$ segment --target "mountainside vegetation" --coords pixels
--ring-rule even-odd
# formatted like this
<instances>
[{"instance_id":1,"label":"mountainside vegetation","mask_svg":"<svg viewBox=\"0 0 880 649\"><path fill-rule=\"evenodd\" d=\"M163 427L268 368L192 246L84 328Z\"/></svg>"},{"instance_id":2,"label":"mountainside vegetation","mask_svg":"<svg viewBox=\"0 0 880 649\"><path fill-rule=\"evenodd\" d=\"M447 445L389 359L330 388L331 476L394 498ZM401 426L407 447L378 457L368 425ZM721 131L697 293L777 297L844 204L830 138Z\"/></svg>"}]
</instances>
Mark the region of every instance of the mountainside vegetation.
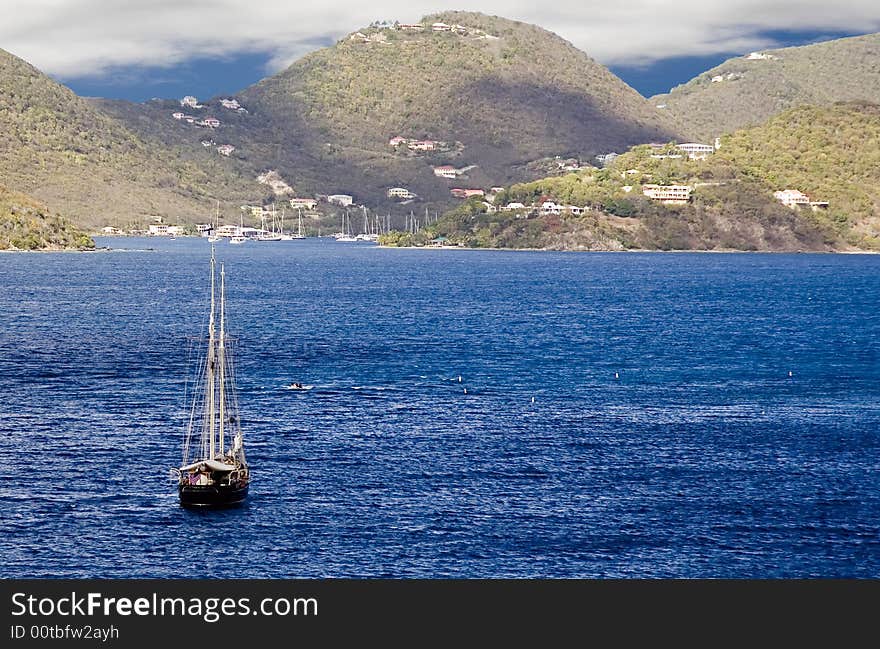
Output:
<instances>
[{"instance_id":1,"label":"mountainside vegetation","mask_svg":"<svg viewBox=\"0 0 880 649\"><path fill-rule=\"evenodd\" d=\"M94 241L85 233L72 225L68 220L50 211L46 206L30 197L0 186L0 250L89 250L95 247Z\"/></svg>"},{"instance_id":2,"label":"mountainside vegetation","mask_svg":"<svg viewBox=\"0 0 880 649\"><path fill-rule=\"evenodd\" d=\"M707 140L744 127L761 124L772 116L791 108L804 105L829 105L836 102L862 100L880 104L880 34L871 34L809 45L764 51L730 59L665 94L652 97L650 102L672 118L680 131L689 137Z\"/></svg>"},{"instance_id":3,"label":"mountainside vegetation","mask_svg":"<svg viewBox=\"0 0 880 649\"><path fill-rule=\"evenodd\" d=\"M675 135L664 116L603 66L557 36L536 26L475 13L448 12L422 18L423 31L375 27L364 29L331 47L307 55L284 71L240 93L253 115L257 133L252 144L266 164L290 175L299 174L308 190L339 189L380 203L388 186L405 185L424 199L448 202L450 186L487 186L530 177L525 167L531 161L550 156L590 158L600 152ZM398 136L415 139L431 139L449 143L448 151L423 156L389 148L389 137ZM451 182L435 177L430 166L448 163L458 167L477 165L464 177ZM433 23L458 27L454 31L432 31Z\"/></svg>"},{"instance_id":4,"label":"mountainside vegetation","mask_svg":"<svg viewBox=\"0 0 880 649\"><path fill-rule=\"evenodd\" d=\"M345 193L370 206L392 211L397 203L385 194L390 187L406 187L418 196L414 209L450 207L450 188L488 186L541 177L534 162L554 157L587 159L600 152L624 149L633 144L677 136L663 113L601 65L559 37L536 26L475 13L449 12L423 18L420 26L374 25L341 39L337 44L308 54L283 70L234 96L248 110L247 114L224 110L216 99L204 101L205 107L192 112L197 116L214 115L223 121L214 138L234 145L233 161L254 176L267 170L277 170L300 196ZM159 132L167 145L198 147L199 134L170 119L174 106L151 101L139 106L102 102L102 107L123 118L143 135ZM434 151L412 151L406 143L389 147L390 138L439 141ZM452 179L437 177L431 167L448 164L464 171ZM442 22L450 29L436 32L431 25Z\"/></svg>"},{"instance_id":5,"label":"mountainside vegetation","mask_svg":"<svg viewBox=\"0 0 880 649\"><path fill-rule=\"evenodd\" d=\"M691 159L672 143L661 146L641 145L616 158L609 166L512 186L494 195L494 206L475 198L447 213L438 222L414 234L397 232L382 240L387 245L423 245L429 243L484 247L577 249L816 250L880 250L880 107L872 103L843 103L828 107L800 107L783 113L759 127L745 129L721 139L719 150L703 159ZM692 187L689 202L666 205L645 196L642 190L653 185ZM829 206L789 208L778 201L773 192L786 189L796 190ZM547 201L584 210L580 215L563 208L559 214L545 213L539 207ZM519 204L525 207L493 211L497 208Z\"/></svg>"},{"instance_id":6,"label":"mountainside vegetation","mask_svg":"<svg viewBox=\"0 0 880 649\"><path fill-rule=\"evenodd\" d=\"M213 195L241 193L245 182L237 172L229 172L221 162L202 152L185 155L154 140L137 135L122 122L107 114L13 55L0 51L0 176L7 187L26 193L61 211L81 226L92 227L109 223L144 224L157 215L169 220L203 219L213 209Z\"/></svg>"}]
</instances>

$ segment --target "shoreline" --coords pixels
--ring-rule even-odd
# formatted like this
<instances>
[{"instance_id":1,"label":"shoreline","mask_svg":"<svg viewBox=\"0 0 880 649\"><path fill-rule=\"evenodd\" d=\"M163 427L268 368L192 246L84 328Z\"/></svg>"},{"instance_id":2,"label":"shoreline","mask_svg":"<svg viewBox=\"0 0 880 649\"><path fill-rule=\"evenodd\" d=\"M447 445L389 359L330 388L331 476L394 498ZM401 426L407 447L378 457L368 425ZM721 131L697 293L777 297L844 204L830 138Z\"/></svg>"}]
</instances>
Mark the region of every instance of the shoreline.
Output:
<instances>
[{"instance_id":1,"label":"shoreline","mask_svg":"<svg viewBox=\"0 0 880 649\"><path fill-rule=\"evenodd\" d=\"M596 250L584 249L523 248L487 248L448 246L390 246L378 245L382 249L419 250L446 250L469 251L520 252L539 252L624 254L629 253L645 253L674 254L689 253L712 254L807 254L880 255L880 251L862 250L750 250L726 249L719 250L681 249L668 250L646 249L627 249L623 250L603 249Z\"/></svg>"}]
</instances>

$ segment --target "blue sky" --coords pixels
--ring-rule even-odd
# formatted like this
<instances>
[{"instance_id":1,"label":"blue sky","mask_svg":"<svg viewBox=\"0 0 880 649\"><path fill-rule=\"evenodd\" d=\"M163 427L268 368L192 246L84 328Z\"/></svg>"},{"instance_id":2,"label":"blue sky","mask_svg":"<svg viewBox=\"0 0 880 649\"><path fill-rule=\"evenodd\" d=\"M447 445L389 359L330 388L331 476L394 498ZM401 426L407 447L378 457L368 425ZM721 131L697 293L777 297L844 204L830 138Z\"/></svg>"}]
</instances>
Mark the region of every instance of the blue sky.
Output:
<instances>
[{"instance_id":1,"label":"blue sky","mask_svg":"<svg viewBox=\"0 0 880 649\"><path fill-rule=\"evenodd\" d=\"M753 51L880 31L880 2L874 0L739 0L629 0L625 3L611 3L606 0L559 0L551 6L520 0L379 0L369 4L348 0L335 0L315 7L283 0L244 3L239 0L141 0L127 3L114 0L0 0L0 47L18 55L81 94L142 101L152 97L209 96L231 94L284 67L307 52L329 44L376 19L419 20L423 15L449 8L473 10L533 23L555 32L607 66L646 97L666 91L730 57Z\"/></svg>"}]
</instances>

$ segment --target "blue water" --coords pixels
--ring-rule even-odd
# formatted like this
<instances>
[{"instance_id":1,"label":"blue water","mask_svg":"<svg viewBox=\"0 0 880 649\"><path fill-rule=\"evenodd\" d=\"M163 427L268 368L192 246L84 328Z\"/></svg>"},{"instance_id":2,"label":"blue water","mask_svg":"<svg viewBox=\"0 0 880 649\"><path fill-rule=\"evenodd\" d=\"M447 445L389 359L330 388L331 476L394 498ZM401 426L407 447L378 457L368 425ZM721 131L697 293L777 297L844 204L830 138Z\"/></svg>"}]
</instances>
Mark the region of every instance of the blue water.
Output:
<instances>
[{"instance_id":1,"label":"blue water","mask_svg":"<svg viewBox=\"0 0 880 649\"><path fill-rule=\"evenodd\" d=\"M879 577L880 558L880 256L835 255L562 253L383 249L321 240L218 246L229 275L230 327L238 338L238 371L246 446L254 477L247 506L222 512L182 511L168 469L181 459L185 383L192 342L204 329L208 245L204 240L108 239L98 243L131 250L88 254L8 254L0 256L0 500L0 560L6 577ZM282 389L293 380L315 386L304 393Z\"/></svg>"}]
</instances>

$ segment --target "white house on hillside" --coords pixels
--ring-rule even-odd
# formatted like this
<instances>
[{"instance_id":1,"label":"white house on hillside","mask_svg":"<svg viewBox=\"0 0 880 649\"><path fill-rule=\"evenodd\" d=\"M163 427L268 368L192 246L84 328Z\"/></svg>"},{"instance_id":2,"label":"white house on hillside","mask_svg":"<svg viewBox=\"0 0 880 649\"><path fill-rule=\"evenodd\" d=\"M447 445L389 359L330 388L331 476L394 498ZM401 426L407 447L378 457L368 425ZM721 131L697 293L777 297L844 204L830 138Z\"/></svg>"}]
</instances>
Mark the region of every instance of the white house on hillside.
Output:
<instances>
[{"instance_id":1,"label":"white house on hillside","mask_svg":"<svg viewBox=\"0 0 880 649\"><path fill-rule=\"evenodd\" d=\"M651 199L660 201L666 204L684 204L689 201L690 195L693 190L692 186L676 185L661 185L647 184L643 186L643 194Z\"/></svg>"},{"instance_id":2,"label":"white house on hillside","mask_svg":"<svg viewBox=\"0 0 880 649\"><path fill-rule=\"evenodd\" d=\"M351 195L337 194L327 196L328 202L334 204L339 205L344 207L349 206L353 204L353 198Z\"/></svg>"}]
</instances>

